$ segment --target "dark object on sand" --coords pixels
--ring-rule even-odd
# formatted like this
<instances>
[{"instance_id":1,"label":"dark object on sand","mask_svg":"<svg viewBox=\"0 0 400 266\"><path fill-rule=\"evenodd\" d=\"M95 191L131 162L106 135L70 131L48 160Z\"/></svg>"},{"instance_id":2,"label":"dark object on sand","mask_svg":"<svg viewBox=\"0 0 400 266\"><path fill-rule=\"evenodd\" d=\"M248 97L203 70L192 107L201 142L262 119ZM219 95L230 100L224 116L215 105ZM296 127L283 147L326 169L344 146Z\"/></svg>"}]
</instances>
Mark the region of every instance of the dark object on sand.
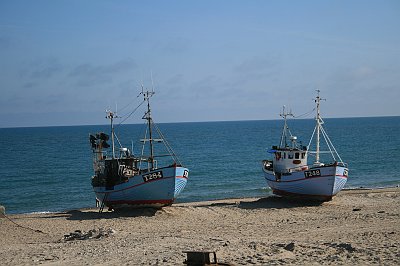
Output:
<instances>
[{"instance_id":1,"label":"dark object on sand","mask_svg":"<svg viewBox=\"0 0 400 266\"><path fill-rule=\"evenodd\" d=\"M283 248L286 250L290 251L294 251L295 246L296 245L292 242L288 244Z\"/></svg>"},{"instance_id":2,"label":"dark object on sand","mask_svg":"<svg viewBox=\"0 0 400 266\"><path fill-rule=\"evenodd\" d=\"M187 258L184 262L184 264L186 264L190 266L194 266L213 265L229 265L231 264L223 263L218 263L217 261L216 252L206 251L183 251L185 252L182 252L187 254ZM210 259L210 254L213 254L213 258L214 260L212 263Z\"/></svg>"},{"instance_id":3,"label":"dark object on sand","mask_svg":"<svg viewBox=\"0 0 400 266\"><path fill-rule=\"evenodd\" d=\"M216 264L217 262L216 254L215 252L203 251L186 251L182 252L187 254L187 258L184 262L184 264L191 265L210 265L211 263L209 254L212 253L214 257L214 261L213 264Z\"/></svg>"},{"instance_id":4,"label":"dark object on sand","mask_svg":"<svg viewBox=\"0 0 400 266\"><path fill-rule=\"evenodd\" d=\"M100 228L98 229L94 229L90 230L86 233L84 233L80 230L75 230L75 232L73 232L67 235L64 235L64 239L65 241L78 240L97 239L103 238L104 237L108 237L115 233L115 232L116 231L111 228L106 229Z\"/></svg>"}]
</instances>

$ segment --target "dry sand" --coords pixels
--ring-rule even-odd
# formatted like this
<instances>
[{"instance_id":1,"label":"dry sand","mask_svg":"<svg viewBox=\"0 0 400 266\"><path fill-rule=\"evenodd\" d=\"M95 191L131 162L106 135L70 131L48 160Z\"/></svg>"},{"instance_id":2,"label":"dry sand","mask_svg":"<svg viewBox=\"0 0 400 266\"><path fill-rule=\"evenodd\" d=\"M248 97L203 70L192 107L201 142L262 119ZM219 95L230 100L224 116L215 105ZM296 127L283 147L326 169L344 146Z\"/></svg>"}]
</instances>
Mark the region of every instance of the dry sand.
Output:
<instances>
[{"instance_id":1,"label":"dry sand","mask_svg":"<svg viewBox=\"0 0 400 266\"><path fill-rule=\"evenodd\" d=\"M5 265L21 265L44 264L69 265L97 264L120 265L183 265L186 255L182 251L197 251L204 250L217 252L218 261L235 265L270 265L293 264L299 265L342 264L349 265L353 264L364 265L369 264L400 265L400 187L387 189L343 191L330 202L319 204L311 202L302 202L275 197L236 199L180 204L158 210L147 209L119 212L105 212L100 214L95 210L77 210L53 214L9 215L0 219L0 264ZM64 236L80 229L84 234L96 228L92 237L82 240L65 240Z\"/></svg>"}]
</instances>

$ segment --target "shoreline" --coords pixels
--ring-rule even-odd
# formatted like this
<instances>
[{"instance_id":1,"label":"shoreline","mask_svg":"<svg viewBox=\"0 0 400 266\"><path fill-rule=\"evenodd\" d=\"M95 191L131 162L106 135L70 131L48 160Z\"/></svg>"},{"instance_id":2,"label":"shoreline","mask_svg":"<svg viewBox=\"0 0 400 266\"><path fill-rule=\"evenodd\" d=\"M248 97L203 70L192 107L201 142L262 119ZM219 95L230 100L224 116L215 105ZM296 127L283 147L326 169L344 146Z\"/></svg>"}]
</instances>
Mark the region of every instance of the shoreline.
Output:
<instances>
[{"instance_id":1,"label":"shoreline","mask_svg":"<svg viewBox=\"0 0 400 266\"><path fill-rule=\"evenodd\" d=\"M17 214L6 214L8 218L0 217L0 253L3 265L27 265L46 264L69 265L94 264L167 265L182 265L187 256L182 251L215 251L219 262L235 265L326 264L354 264L358 265L373 264L400 265L400 187L375 189L353 189L341 191L332 201L322 203L281 198L274 196L179 203L160 209L130 209L125 211L97 213L97 209L90 208L53 213ZM74 239L76 229L81 231L82 240ZM68 241L65 236L72 238Z\"/></svg>"},{"instance_id":2,"label":"shoreline","mask_svg":"<svg viewBox=\"0 0 400 266\"><path fill-rule=\"evenodd\" d=\"M92 207L86 207L69 209L65 209L57 211L39 211L20 213L17 212L7 213L7 207L3 205L0 204L0 206L1 206L5 207L5 211L7 216L14 215L20 215L41 214L52 214L63 213L76 210L94 210L98 208ZM339 194L344 192L345 191L349 191L358 190L362 191L375 190L389 189L394 188L400 188L400 184L396 184L398 185L393 185L377 187L362 187L346 188L342 189L339 193ZM207 200L197 201L174 202L172 206L183 204L191 203L204 202L220 201L227 200L242 200L248 198L260 198L258 197L245 197L231 198L227 197L229 198L220 198ZM275 195L271 192L267 194L266 193L265 197L274 197Z\"/></svg>"}]
</instances>

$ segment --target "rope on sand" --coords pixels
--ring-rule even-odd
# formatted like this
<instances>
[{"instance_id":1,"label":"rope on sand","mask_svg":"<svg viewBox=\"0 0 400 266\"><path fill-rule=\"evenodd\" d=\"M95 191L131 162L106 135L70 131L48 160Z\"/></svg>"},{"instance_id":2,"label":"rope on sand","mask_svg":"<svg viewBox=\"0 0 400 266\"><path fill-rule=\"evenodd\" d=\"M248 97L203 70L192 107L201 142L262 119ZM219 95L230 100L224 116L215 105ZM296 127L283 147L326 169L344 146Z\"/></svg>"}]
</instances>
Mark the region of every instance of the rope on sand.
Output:
<instances>
[{"instance_id":1,"label":"rope on sand","mask_svg":"<svg viewBox=\"0 0 400 266\"><path fill-rule=\"evenodd\" d=\"M11 222L19 227L33 231L38 233L47 234L48 236L48 233L42 231L37 229L33 229L29 227L23 226L17 223L7 216L8 215L3 214L0 216L3 216Z\"/></svg>"}]
</instances>

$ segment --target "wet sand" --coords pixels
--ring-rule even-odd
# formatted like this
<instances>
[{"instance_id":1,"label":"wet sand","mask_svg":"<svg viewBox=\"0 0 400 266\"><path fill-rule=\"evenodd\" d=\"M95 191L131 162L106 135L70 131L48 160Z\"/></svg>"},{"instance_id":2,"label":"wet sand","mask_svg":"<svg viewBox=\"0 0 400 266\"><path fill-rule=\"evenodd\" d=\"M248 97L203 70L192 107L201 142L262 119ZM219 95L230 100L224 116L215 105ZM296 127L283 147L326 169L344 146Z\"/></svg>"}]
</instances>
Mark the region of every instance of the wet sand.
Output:
<instances>
[{"instance_id":1,"label":"wet sand","mask_svg":"<svg viewBox=\"0 0 400 266\"><path fill-rule=\"evenodd\" d=\"M182 251L215 251L219 262L235 265L276 265L291 264L302 265L351 264L364 265L371 264L400 265L400 188L386 188L388 189L342 191L332 201L323 203L304 202L276 197L236 199L179 204L159 210L149 209L140 209L127 211L98 213L96 209L74 210L62 213L11 215L0 218L0 259L2 265L29 265L36 264L77 265L89 264L128 265L182 265L187 255ZM82 232L73 234L77 229Z\"/></svg>"}]
</instances>

